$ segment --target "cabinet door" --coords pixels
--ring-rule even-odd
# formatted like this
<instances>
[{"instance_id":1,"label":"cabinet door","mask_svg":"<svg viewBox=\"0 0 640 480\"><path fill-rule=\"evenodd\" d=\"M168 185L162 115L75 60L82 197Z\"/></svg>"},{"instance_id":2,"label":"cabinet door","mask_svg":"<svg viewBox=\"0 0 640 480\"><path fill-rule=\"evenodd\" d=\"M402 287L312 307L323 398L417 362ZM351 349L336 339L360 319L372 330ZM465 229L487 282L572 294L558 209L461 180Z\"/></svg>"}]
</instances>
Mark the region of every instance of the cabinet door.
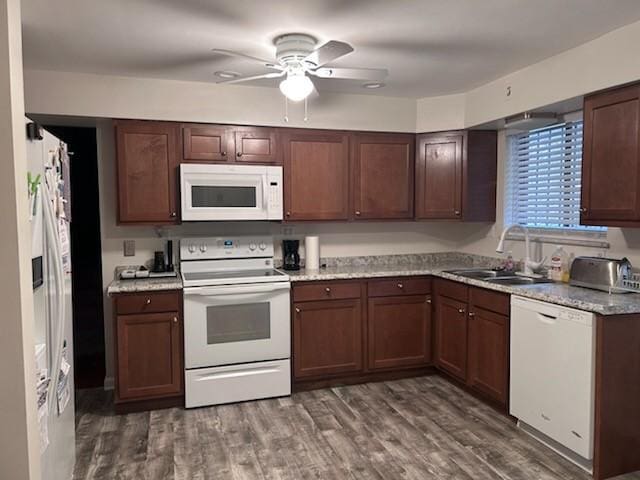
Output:
<instances>
[{"instance_id":1,"label":"cabinet door","mask_svg":"<svg viewBox=\"0 0 640 480\"><path fill-rule=\"evenodd\" d=\"M460 219L462 214L462 162L464 142L464 134L459 132L448 134L420 135L417 141L416 177L416 217L420 219Z\"/></svg>"},{"instance_id":2,"label":"cabinet door","mask_svg":"<svg viewBox=\"0 0 640 480\"><path fill-rule=\"evenodd\" d=\"M129 315L117 315L117 348L118 394L119 400L140 399L177 395L182 392L182 380L183 372L181 354L180 315L176 312Z\"/></svg>"},{"instance_id":3,"label":"cabinet door","mask_svg":"<svg viewBox=\"0 0 640 480\"><path fill-rule=\"evenodd\" d=\"M362 316L360 299L349 299L347 300L332 300L313 302L303 302L294 304L293 330L293 352L294 378L298 379L308 377L341 373L356 373L361 371L363 366L362 349Z\"/></svg>"},{"instance_id":4,"label":"cabinet door","mask_svg":"<svg viewBox=\"0 0 640 480\"><path fill-rule=\"evenodd\" d=\"M425 295L410 295L406 296L368 298L368 365L371 370L427 365L431 359L431 310L430 297Z\"/></svg>"},{"instance_id":5,"label":"cabinet door","mask_svg":"<svg viewBox=\"0 0 640 480\"><path fill-rule=\"evenodd\" d=\"M468 339L468 381L469 385L504 405L507 403L508 385L509 317L486 310L471 304L469 308Z\"/></svg>"},{"instance_id":6,"label":"cabinet door","mask_svg":"<svg viewBox=\"0 0 640 480\"><path fill-rule=\"evenodd\" d=\"M282 161L278 150L277 129L252 127L239 127L234 129L235 139L235 153L237 162L263 164L281 164Z\"/></svg>"},{"instance_id":7,"label":"cabinet door","mask_svg":"<svg viewBox=\"0 0 640 480\"><path fill-rule=\"evenodd\" d=\"M439 367L462 380L466 380L467 366L467 304L444 296L437 295L435 308L436 316L436 337L435 341L436 353L436 362Z\"/></svg>"},{"instance_id":8,"label":"cabinet door","mask_svg":"<svg viewBox=\"0 0 640 480\"><path fill-rule=\"evenodd\" d=\"M636 85L594 95L586 98L584 104L584 141L582 173L582 220L592 224L606 225L612 221L640 221L640 86Z\"/></svg>"},{"instance_id":9,"label":"cabinet door","mask_svg":"<svg viewBox=\"0 0 640 480\"><path fill-rule=\"evenodd\" d=\"M233 161L234 149L234 142L233 133L230 127L226 126L206 125L183 125L182 129L183 153L183 160L189 162L189 161L202 162L222 162Z\"/></svg>"},{"instance_id":10,"label":"cabinet door","mask_svg":"<svg viewBox=\"0 0 640 480\"><path fill-rule=\"evenodd\" d=\"M117 166L119 214L118 219L120 223L141 223L164 224L177 222L177 185L176 173L178 161L178 126L170 123L137 121L117 121L116 129Z\"/></svg>"},{"instance_id":11,"label":"cabinet door","mask_svg":"<svg viewBox=\"0 0 640 480\"><path fill-rule=\"evenodd\" d=\"M285 220L348 220L349 186L349 135L338 132L308 132L298 131L284 133L282 143L284 151L284 176Z\"/></svg>"},{"instance_id":12,"label":"cabinet door","mask_svg":"<svg viewBox=\"0 0 640 480\"><path fill-rule=\"evenodd\" d=\"M415 137L411 135L377 134L355 134L352 141L352 179L353 216L357 219L385 219L390 218L407 219L413 217L414 165L414 147Z\"/></svg>"}]
</instances>

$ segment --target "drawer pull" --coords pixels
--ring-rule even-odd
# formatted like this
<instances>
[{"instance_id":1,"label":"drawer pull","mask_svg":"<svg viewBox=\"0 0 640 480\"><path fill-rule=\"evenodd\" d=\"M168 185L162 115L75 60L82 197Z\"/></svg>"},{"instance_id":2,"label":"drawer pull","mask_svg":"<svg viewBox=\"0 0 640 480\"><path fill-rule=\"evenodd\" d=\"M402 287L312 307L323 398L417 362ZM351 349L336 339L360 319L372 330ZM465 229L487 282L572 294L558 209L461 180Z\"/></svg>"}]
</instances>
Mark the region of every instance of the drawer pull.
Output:
<instances>
[{"instance_id":1,"label":"drawer pull","mask_svg":"<svg viewBox=\"0 0 640 480\"><path fill-rule=\"evenodd\" d=\"M151 303L151 299L149 298L147 298L145 303L147 304L145 305L150 305Z\"/></svg>"},{"instance_id":2,"label":"drawer pull","mask_svg":"<svg viewBox=\"0 0 640 480\"><path fill-rule=\"evenodd\" d=\"M398 283L397 286L399 289L403 289L404 287L405 286L401 283Z\"/></svg>"},{"instance_id":3,"label":"drawer pull","mask_svg":"<svg viewBox=\"0 0 640 480\"><path fill-rule=\"evenodd\" d=\"M432 300L431 299L427 299L426 302L428 304L432 304Z\"/></svg>"},{"instance_id":4,"label":"drawer pull","mask_svg":"<svg viewBox=\"0 0 640 480\"><path fill-rule=\"evenodd\" d=\"M174 316L173 319L173 323L177 324L178 322L178 318Z\"/></svg>"},{"instance_id":5,"label":"drawer pull","mask_svg":"<svg viewBox=\"0 0 640 480\"><path fill-rule=\"evenodd\" d=\"M458 313L463 314L465 313L465 309L461 309L463 308L459 309L458 308Z\"/></svg>"},{"instance_id":6,"label":"drawer pull","mask_svg":"<svg viewBox=\"0 0 640 480\"><path fill-rule=\"evenodd\" d=\"M297 308L296 306L295 311L296 313L300 313L301 312L300 308Z\"/></svg>"},{"instance_id":7,"label":"drawer pull","mask_svg":"<svg viewBox=\"0 0 640 480\"><path fill-rule=\"evenodd\" d=\"M356 216L360 216L361 214L361 212L357 210L356 209L355 214Z\"/></svg>"},{"instance_id":8,"label":"drawer pull","mask_svg":"<svg viewBox=\"0 0 640 480\"><path fill-rule=\"evenodd\" d=\"M326 287L325 290L326 293L329 294L331 293L331 289L330 287Z\"/></svg>"},{"instance_id":9,"label":"drawer pull","mask_svg":"<svg viewBox=\"0 0 640 480\"><path fill-rule=\"evenodd\" d=\"M469 318L470 317L474 317L475 315L475 313L471 311L468 313Z\"/></svg>"}]
</instances>

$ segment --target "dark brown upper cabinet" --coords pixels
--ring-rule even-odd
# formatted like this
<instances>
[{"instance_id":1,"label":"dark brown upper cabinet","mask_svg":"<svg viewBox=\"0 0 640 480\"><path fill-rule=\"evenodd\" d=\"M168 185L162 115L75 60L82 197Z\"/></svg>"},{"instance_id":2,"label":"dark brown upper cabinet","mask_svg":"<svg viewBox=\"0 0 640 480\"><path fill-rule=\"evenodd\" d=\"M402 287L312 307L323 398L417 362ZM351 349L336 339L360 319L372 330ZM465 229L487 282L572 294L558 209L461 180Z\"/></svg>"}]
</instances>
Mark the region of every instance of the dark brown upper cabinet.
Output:
<instances>
[{"instance_id":1,"label":"dark brown upper cabinet","mask_svg":"<svg viewBox=\"0 0 640 480\"><path fill-rule=\"evenodd\" d=\"M584 101L584 124L581 205L581 223L587 225L620 226L640 226L640 83L629 86L606 91L587 96Z\"/></svg>"},{"instance_id":2,"label":"dark brown upper cabinet","mask_svg":"<svg viewBox=\"0 0 640 480\"><path fill-rule=\"evenodd\" d=\"M470 130L424 134L419 135L416 140L416 219L476 221L495 221L496 209L497 143L497 131Z\"/></svg>"},{"instance_id":3,"label":"dark brown upper cabinet","mask_svg":"<svg viewBox=\"0 0 640 480\"><path fill-rule=\"evenodd\" d=\"M347 220L349 216L349 135L341 132L303 130L288 130L281 133L284 164L284 220Z\"/></svg>"},{"instance_id":4,"label":"dark brown upper cabinet","mask_svg":"<svg viewBox=\"0 0 640 480\"><path fill-rule=\"evenodd\" d=\"M116 140L118 195L118 224L172 224L179 221L177 210L177 181L176 174L179 161L179 125L166 122L119 120L115 122Z\"/></svg>"},{"instance_id":5,"label":"dark brown upper cabinet","mask_svg":"<svg viewBox=\"0 0 640 480\"><path fill-rule=\"evenodd\" d=\"M352 184L352 219L413 219L414 181L414 150L415 136L404 134L375 134L353 134L352 139L351 166Z\"/></svg>"},{"instance_id":6,"label":"dark brown upper cabinet","mask_svg":"<svg viewBox=\"0 0 640 480\"><path fill-rule=\"evenodd\" d=\"M237 162L263 164L282 164L281 157L279 154L278 133L277 129L256 127L238 127L234 128L235 142L235 157Z\"/></svg>"},{"instance_id":7,"label":"dark brown upper cabinet","mask_svg":"<svg viewBox=\"0 0 640 480\"><path fill-rule=\"evenodd\" d=\"M262 164L281 164L281 158L279 154L277 129L262 127L242 127L219 125L186 124L182 126L183 162L204 162L221 163L232 162Z\"/></svg>"},{"instance_id":8,"label":"dark brown upper cabinet","mask_svg":"<svg viewBox=\"0 0 640 480\"><path fill-rule=\"evenodd\" d=\"M230 126L205 125L182 125L182 131L183 153L183 161L204 162L222 162L233 161L234 151L234 136Z\"/></svg>"}]
</instances>

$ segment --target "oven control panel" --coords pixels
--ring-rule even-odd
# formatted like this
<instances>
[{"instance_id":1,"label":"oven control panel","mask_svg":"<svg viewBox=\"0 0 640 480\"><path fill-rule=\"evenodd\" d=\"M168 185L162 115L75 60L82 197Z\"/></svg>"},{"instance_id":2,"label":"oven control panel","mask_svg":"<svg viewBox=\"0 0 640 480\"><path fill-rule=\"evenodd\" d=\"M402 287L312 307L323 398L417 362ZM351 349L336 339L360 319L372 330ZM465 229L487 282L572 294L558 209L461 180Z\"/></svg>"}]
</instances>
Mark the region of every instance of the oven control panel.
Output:
<instances>
[{"instance_id":1,"label":"oven control panel","mask_svg":"<svg viewBox=\"0 0 640 480\"><path fill-rule=\"evenodd\" d=\"M274 251L273 238L266 236L235 236L228 237L183 238L180 242L180 258L182 261L187 260L200 260L230 258L242 258L273 257Z\"/></svg>"}]
</instances>

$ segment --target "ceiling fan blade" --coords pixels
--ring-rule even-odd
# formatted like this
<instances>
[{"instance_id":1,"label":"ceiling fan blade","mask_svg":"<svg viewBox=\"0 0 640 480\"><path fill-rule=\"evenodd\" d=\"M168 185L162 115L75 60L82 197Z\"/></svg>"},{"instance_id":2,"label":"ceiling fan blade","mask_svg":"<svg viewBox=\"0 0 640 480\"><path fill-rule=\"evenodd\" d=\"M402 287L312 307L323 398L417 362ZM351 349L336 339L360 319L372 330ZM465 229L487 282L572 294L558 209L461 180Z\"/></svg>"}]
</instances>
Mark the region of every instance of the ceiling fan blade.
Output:
<instances>
[{"instance_id":1,"label":"ceiling fan blade","mask_svg":"<svg viewBox=\"0 0 640 480\"><path fill-rule=\"evenodd\" d=\"M309 73L320 78L332 78L357 80L380 81L385 79L388 74L388 70L384 69L352 68L344 68L322 67L314 70L309 70Z\"/></svg>"},{"instance_id":2,"label":"ceiling fan blade","mask_svg":"<svg viewBox=\"0 0 640 480\"><path fill-rule=\"evenodd\" d=\"M260 63L268 68L274 68L279 70L283 68L272 61L265 60L238 52L233 51L224 49L211 49L212 52L227 56L241 58L252 61Z\"/></svg>"},{"instance_id":3,"label":"ceiling fan blade","mask_svg":"<svg viewBox=\"0 0 640 480\"><path fill-rule=\"evenodd\" d=\"M353 47L347 43L332 40L319 47L309 54L303 61L310 63L318 67L350 53L354 51Z\"/></svg>"},{"instance_id":4,"label":"ceiling fan blade","mask_svg":"<svg viewBox=\"0 0 640 480\"><path fill-rule=\"evenodd\" d=\"M216 83L223 84L231 84L244 82L261 79L269 79L276 78L284 76L287 73L283 71L281 72L271 72L254 76L242 77L226 80L219 81Z\"/></svg>"}]
</instances>

